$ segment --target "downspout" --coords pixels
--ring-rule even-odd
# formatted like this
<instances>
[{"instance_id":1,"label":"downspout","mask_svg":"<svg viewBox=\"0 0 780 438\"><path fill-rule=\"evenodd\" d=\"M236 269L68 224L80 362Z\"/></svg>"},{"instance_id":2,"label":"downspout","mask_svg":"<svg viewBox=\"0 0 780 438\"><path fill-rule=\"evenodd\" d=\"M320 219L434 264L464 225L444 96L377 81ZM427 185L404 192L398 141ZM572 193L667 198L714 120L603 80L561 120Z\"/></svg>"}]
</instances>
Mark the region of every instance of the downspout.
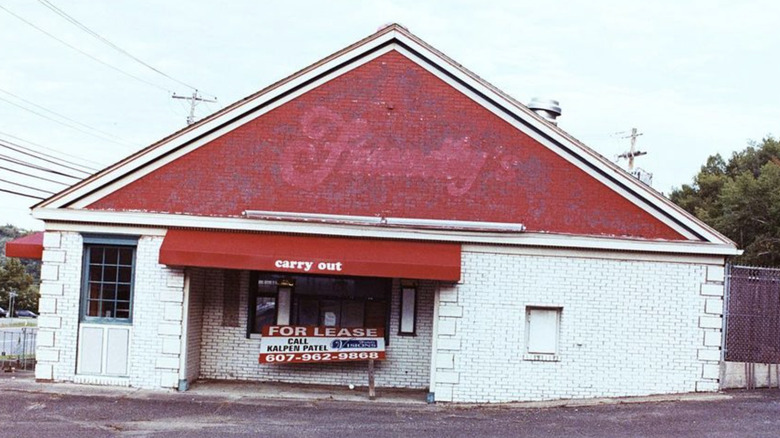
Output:
<instances>
[{"instance_id":1,"label":"downspout","mask_svg":"<svg viewBox=\"0 0 780 438\"><path fill-rule=\"evenodd\" d=\"M434 293L432 332L430 363L429 391L425 400L429 403L435 403L436 366L437 349L438 327L439 315L440 293L440 287L441 283L437 281Z\"/></svg>"},{"instance_id":2,"label":"downspout","mask_svg":"<svg viewBox=\"0 0 780 438\"><path fill-rule=\"evenodd\" d=\"M182 330L180 350L179 379L178 391L185 391L189 389L189 385L187 373L187 360L188 340L189 336L188 329L190 294L190 278L189 271L185 269L184 274L182 321Z\"/></svg>"}]
</instances>

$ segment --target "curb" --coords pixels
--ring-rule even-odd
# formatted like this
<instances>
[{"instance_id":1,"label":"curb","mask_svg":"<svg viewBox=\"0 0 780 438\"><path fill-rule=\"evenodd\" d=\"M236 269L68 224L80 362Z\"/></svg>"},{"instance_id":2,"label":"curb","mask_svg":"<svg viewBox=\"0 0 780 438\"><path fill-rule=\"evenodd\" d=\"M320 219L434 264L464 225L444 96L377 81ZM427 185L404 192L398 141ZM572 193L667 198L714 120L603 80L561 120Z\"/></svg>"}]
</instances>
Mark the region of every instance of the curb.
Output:
<instances>
[{"instance_id":1,"label":"curb","mask_svg":"<svg viewBox=\"0 0 780 438\"><path fill-rule=\"evenodd\" d=\"M400 405L410 408L467 410L472 409L531 409L576 408L652 403L698 401L717 401L733 399L734 396L721 392L713 393L688 393L612 398L577 399L477 404L478 403L459 403L427 404L423 399L413 398L410 391L380 391L376 400L369 400L367 392L360 388L356 391L348 391L335 387L316 387L277 383L261 385L253 382L205 381L197 383L187 392L147 390L136 388L88 385L65 382L36 382L31 372L22 372L12 376L0 376L0 392L10 391L42 394L142 399L156 400L175 399L193 401L233 402L247 404L276 401L291 402L333 402L362 403L366 405Z\"/></svg>"}]
</instances>

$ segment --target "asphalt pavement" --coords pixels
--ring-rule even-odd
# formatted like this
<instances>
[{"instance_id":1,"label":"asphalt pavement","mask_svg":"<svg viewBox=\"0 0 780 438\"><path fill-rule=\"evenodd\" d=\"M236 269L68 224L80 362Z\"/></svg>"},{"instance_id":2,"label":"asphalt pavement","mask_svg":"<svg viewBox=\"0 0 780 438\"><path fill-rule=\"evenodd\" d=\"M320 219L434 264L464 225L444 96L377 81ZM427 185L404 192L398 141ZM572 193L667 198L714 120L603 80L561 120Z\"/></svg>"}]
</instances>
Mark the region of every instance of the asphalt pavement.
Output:
<instances>
[{"instance_id":1,"label":"asphalt pavement","mask_svg":"<svg viewBox=\"0 0 780 438\"><path fill-rule=\"evenodd\" d=\"M415 391L379 391L376 401L369 401L361 389L226 382L201 382L186 392L167 392L53 383L36 383L28 372L0 375L0 437L221 437L225 436L306 437L336 436L345 437L647 437L780 437L780 391L775 389L708 394L688 394L669 396L490 405L426 404Z\"/></svg>"}]
</instances>

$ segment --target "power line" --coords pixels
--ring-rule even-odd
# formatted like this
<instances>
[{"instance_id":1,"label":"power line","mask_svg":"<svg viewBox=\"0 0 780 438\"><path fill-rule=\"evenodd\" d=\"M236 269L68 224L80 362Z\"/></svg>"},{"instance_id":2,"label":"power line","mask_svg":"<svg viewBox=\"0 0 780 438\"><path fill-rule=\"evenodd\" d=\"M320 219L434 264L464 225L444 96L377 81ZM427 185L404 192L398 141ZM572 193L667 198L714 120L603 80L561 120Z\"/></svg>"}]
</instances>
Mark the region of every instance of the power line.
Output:
<instances>
[{"instance_id":1,"label":"power line","mask_svg":"<svg viewBox=\"0 0 780 438\"><path fill-rule=\"evenodd\" d=\"M0 182L2 182L13 185L38 191L49 194L49 195L53 195L55 193L50 191L41 189L35 187L22 184L16 182L10 181L4 179L0 179Z\"/></svg>"},{"instance_id":2,"label":"power line","mask_svg":"<svg viewBox=\"0 0 780 438\"><path fill-rule=\"evenodd\" d=\"M45 198L28 194L18 192L1 188L0 187L0 192L2 192L25 197L41 200L45 199Z\"/></svg>"},{"instance_id":3,"label":"power line","mask_svg":"<svg viewBox=\"0 0 780 438\"><path fill-rule=\"evenodd\" d=\"M114 135L93 127L80 122L61 114L30 101L19 96L6 90L0 89L0 92L4 93L13 97L21 101L40 109L76 124L86 128L100 133L109 137L114 138L118 140L123 140Z\"/></svg>"},{"instance_id":4,"label":"power line","mask_svg":"<svg viewBox=\"0 0 780 438\"><path fill-rule=\"evenodd\" d=\"M100 139L106 141L122 146L127 147L134 147L136 146L125 143L119 142L115 140L108 138L104 136L93 133L64 122L53 118L46 115L23 106L2 97L0 97L0 101L1 100L9 104L26 111L69 128L83 133Z\"/></svg>"},{"instance_id":5,"label":"power line","mask_svg":"<svg viewBox=\"0 0 780 438\"><path fill-rule=\"evenodd\" d=\"M190 109L189 114L187 118L187 125L191 125L195 123L195 108L199 102L216 102L216 100L212 100L203 98L198 95L198 90L196 89L192 94L192 96L180 96L175 94L171 96L174 99L190 100Z\"/></svg>"},{"instance_id":6,"label":"power line","mask_svg":"<svg viewBox=\"0 0 780 438\"><path fill-rule=\"evenodd\" d=\"M0 9L1 9L28 25L62 44L103 65L124 75L160 90L167 92L168 94L172 94L171 91L154 83L127 72L103 61L88 53L64 41L50 33L37 26L31 22L16 14L0 4Z\"/></svg>"},{"instance_id":7,"label":"power line","mask_svg":"<svg viewBox=\"0 0 780 438\"><path fill-rule=\"evenodd\" d=\"M47 178L41 176L28 173L24 172L14 169L2 166L0 166L0 169L30 177L58 184L65 186L70 186L71 184Z\"/></svg>"},{"instance_id":8,"label":"power line","mask_svg":"<svg viewBox=\"0 0 780 438\"><path fill-rule=\"evenodd\" d=\"M55 175L66 177L74 179L79 180L83 179L83 177L74 176L66 173L50 169L34 164L29 163L0 153L0 159L4 159L8 162L22 166L37 170L46 172L51 173Z\"/></svg>"},{"instance_id":9,"label":"power line","mask_svg":"<svg viewBox=\"0 0 780 438\"><path fill-rule=\"evenodd\" d=\"M42 157L37 156L31 153L16 148L5 143L0 140L0 147L8 149L24 155L32 157L39 160L54 164L58 166L79 172L89 175L91 173L71 166L65 165L49 159Z\"/></svg>"},{"instance_id":10,"label":"power line","mask_svg":"<svg viewBox=\"0 0 780 438\"><path fill-rule=\"evenodd\" d=\"M639 156L646 155L648 152L640 151L636 150L636 139L644 133L637 133L637 128L632 128L631 134L621 138L631 138L631 143L630 150L619 155L618 154L618 158L624 158L628 160L628 169L630 173L634 168L634 158Z\"/></svg>"},{"instance_id":11,"label":"power line","mask_svg":"<svg viewBox=\"0 0 780 438\"><path fill-rule=\"evenodd\" d=\"M42 160L52 162L44 158L46 157L76 166L80 167L81 169L64 165L54 162L53 163L60 166L88 174L92 174L98 170L84 165L66 160L52 155L39 152L27 147L18 144L5 139L0 138L0 147L4 147L8 149L14 150L22 154L31 156Z\"/></svg>"},{"instance_id":12,"label":"power line","mask_svg":"<svg viewBox=\"0 0 780 438\"><path fill-rule=\"evenodd\" d=\"M114 50L128 57L151 70L179 84L189 88L197 92L197 88L171 76L165 73L142 60L110 41L80 22L79 21L51 3L47 0L38 0L41 4L69 22Z\"/></svg>"},{"instance_id":13,"label":"power line","mask_svg":"<svg viewBox=\"0 0 780 438\"><path fill-rule=\"evenodd\" d=\"M12 138L18 141L21 141L48 151L62 155L81 160L85 162L91 163L101 167L101 168L105 166L105 164L92 160L75 156L71 154L67 154L56 150L22 138L2 131L0 131L0 135ZM79 166L92 171L97 171L99 169L77 163L71 162L63 159L63 161L72 164ZM5 140L7 142L16 145L14 146L24 147L16 143ZM25 149L32 151L32 149L26 148ZM51 155L48 155L54 158L58 158Z\"/></svg>"}]
</instances>

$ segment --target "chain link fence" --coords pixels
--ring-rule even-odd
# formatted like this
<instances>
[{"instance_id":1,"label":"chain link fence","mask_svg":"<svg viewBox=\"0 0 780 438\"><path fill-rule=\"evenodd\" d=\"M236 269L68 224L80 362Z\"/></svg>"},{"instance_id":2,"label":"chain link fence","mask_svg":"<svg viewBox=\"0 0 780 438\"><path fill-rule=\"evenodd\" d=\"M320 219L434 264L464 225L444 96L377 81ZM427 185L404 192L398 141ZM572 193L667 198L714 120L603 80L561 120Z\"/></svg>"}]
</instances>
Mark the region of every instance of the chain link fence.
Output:
<instances>
[{"instance_id":1,"label":"chain link fence","mask_svg":"<svg viewBox=\"0 0 780 438\"><path fill-rule=\"evenodd\" d=\"M725 361L771 364L780 364L780 269L742 266L730 266L727 275L727 296L725 312L726 322L725 345Z\"/></svg>"},{"instance_id":2,"label":"chain link fence","mask_svg":"<svg viewBox=\"0 0 780 438\"><path fill-rule=\"evenodd\" d=\"M22 327L20 328L0 328L0 371L7 371L13 369L26 369L30 370L34 369L35 363L35 350L37 334L37 328L31 327Z\"/></svg>"}]
</instances>

